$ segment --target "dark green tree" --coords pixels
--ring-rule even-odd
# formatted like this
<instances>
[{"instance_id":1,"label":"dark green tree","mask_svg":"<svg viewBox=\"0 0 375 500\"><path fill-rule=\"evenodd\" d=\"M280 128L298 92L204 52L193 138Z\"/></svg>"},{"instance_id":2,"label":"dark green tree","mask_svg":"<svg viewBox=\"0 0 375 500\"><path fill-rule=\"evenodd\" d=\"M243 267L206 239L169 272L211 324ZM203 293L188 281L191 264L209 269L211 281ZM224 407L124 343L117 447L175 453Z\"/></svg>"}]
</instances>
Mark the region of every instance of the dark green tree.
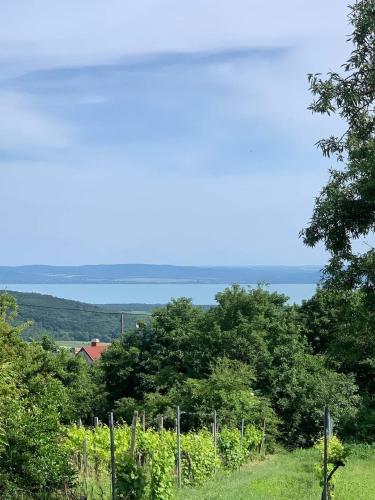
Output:
<instances>
[{"instance_id":1,"label":"dark green tree","mask_svg":"<svg viewBox=\"0 0 375 500\"><path fill-rule=\"evenodd\" d=\"M108 398L107 409L114 408L117 416L129 420L134 410L145 411L151 421L161 414L173 419L176 405L180 405L188 413L184 418L185 428L207 425L207 416L216 408L233 425L247 414L258 424L267 412L270 428L274 432L275 413L280 420L280 437L291 446L310 444L320 430L322 409L326 401L330 401L339 425L343 413L353 414L357 405L356 388L352 378L344 374L336 374L328 365L325 358L313 356L306 337L306 328L298 308L288 305L286 296L258 288L250 290L234 286L217 295L217 305L206 311L194 306L186 299L175 300L165 308L154 312L151 324L142 330L130 332L111 346L99 364Z\"/></svg>"},{"instance_id":2,"label":"dark green tree","mask_svg":"<svg viewBox=\"0 0 375 500\"><path fill-rule=\"evenodd\" d=\"M333 136L320 140L318 144L324 155L337 157L340 166L330 171L330 178L317 198L313 215L309 225L303 232L304 243L312 247L322 241L331 256L325 274L327 284L350 289L359 286L370 292L367 297L375 304L375 251L371 244L371 238L366 250L358 252L353 244L357 239L369 237L374 234L375 224L375 0L358 0L350 8L349 19L352 26L352 34L349 39L353 45L353 50L347 62L342 65L341 72L329 72L327 78L322 78L319 74L308 75L314 100L310 108L315 113L339 116L346 124L344 133L339 137Z\"/></svg>"},{"instance_id":3,"label":"dark green tree","mask_svg":"<svg viewBox=\"0 0 375 500\"><path fill-rule=\"evenodd\" d=\"M25 498L54 498L73 482L75 474L68 457L61 446L62 432L61 424L73 422L78 416L89 417L93 390L88 369L84 361L73 357L69 353L60 350L52 343L44 339L39 343L27 343L20 339L26 325L13 326L13 322L17 313L17 305L14 297L3 293L0 297L0 340L2 348L0 352L0 497L4 499Z\"/></svg>"}]
</instances>

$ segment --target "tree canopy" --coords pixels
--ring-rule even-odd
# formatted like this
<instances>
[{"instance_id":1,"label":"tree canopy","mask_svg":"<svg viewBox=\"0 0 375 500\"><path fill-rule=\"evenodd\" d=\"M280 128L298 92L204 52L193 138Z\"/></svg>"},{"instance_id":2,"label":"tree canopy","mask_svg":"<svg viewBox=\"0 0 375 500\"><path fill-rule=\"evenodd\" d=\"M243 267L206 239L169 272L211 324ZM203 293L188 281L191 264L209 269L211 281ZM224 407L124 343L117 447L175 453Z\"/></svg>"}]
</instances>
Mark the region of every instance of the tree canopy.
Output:
<instances>
[{"instance_id":1,"label":"tree canopy","mask_svg":"<svg viewBox=\"0 0 375 500\"><path fill-rule=\"evenodd\" d=\"M338 158L339 166L330 170L330 178L317 198L313 215L308 227L302 232L305 243L312 247L322 241L331 256L325 274L327 285L350 289L359 286L369 291L368 297L374 304L375 278L375 251L372 245L375 226L375 0L359 0L350 7L349 19L352 26L352 33L348 40L354 45L349 59L342 65L340 72L330 72L325 79L319 74L309 75L310 86L314 99L310 107L312 112L328 115L338 115L345 124L344 133L338 137L332 136L321 140L317 143L325 156ZM370 238L361 251L356 248L355 240Z\"/></svg>"}]
</instances>

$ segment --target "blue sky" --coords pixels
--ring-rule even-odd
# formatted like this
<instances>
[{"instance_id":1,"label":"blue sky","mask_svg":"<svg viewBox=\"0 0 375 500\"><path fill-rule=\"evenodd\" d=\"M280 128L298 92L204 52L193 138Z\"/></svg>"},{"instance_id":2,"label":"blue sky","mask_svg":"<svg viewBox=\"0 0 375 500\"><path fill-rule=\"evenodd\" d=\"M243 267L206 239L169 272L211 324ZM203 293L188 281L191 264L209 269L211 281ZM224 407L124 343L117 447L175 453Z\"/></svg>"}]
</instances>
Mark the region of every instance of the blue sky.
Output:
<instances>
[{"instance_id":1,"label":"blue sky","mask_svg":"<svg viewBox=\"0 0 375 500\"><path fill-rule=\"evenodd\" d=\"M0 207L2 222L0 265L43 264L150 263L232 265L276 264L322 264L326 258L323 249L305 249L297 235L311 215L313 200L325 180L332 161L322 159L314 144L319 138L341 129L337 121L314 116L306 109L310 101L306 73L334 69L345 60L349 47L344 42L349 29L343 0L306 2L302 0L230 0L188 0L86 1L2 0L0 10Z\"/></svg>"}]
</instances>

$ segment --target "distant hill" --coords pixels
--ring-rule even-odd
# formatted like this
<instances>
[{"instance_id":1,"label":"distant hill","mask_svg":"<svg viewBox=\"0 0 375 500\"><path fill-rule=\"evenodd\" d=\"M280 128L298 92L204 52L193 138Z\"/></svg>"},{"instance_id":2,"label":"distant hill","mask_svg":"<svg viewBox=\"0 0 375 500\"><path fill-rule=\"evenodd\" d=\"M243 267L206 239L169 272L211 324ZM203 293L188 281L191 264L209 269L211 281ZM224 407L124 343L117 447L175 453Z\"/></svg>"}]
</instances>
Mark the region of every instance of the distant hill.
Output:
<instances>
[{"instance_id":1,"label":"distant hill","mask_svg":"<svg viewBox=\"0 0 375 500\"><path fill-rule=\"evenodd\" d=\"M204 267L182 266L135 264L120 264L116 265L55 266L34 265L13 267L0 266L0 284L77 284L92 283L96 284L135 283L221 283L225 284L238 283L242 284L249 283L257 284L261 282L277 284L284 283L296 284L301 283L317 283L321 276L321 266L260 266L238 267Z\"/></svg>"},{"instance_id":2,"label":"distant hill","mask_svg":"<svg viewBox=\"0 0 375 500\"><path fill-rule=\"evenodd\" d=\"M124 312L124 323L125 329L134 329L136 321L149 321L151 312L156 306L148 304L104 305L92 305L76 301L61 299L48 295L7 291L15 296L19 305L19 313L15 323L19 324L28 321L32 321L32 325L23 334L24 339L41 337L43 334L47 334L57 340L89 341L93 338L98 338L104 342L109 342L119 336L121 328L120 317L120 312Z\"/></svg>"}]
</instances>

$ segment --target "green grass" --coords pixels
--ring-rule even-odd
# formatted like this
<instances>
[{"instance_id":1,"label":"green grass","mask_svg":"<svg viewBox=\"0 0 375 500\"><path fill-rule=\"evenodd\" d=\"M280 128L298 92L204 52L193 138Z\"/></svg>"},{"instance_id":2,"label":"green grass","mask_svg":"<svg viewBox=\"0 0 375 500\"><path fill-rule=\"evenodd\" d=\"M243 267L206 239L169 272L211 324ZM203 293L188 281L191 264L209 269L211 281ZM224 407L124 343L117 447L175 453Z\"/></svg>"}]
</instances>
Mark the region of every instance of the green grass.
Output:
<instances>
[{"instance_id":1,"label":"green grass","mask_svg":"<svg viewBox=\"0 0 375 500\"><path fill-rule=\"evenodd\" d=\"M342 469L336 481L335 496L335 500L364 500L375 499L375 448L364 445L358 445L352 448L352 453L345 468Z\"/></svg>"},{"instance_id":2,"label":"green grass","mask_svg":"<svg viewBox=\"0 0 375 500\"><path fill-rule=\"evenodd\" d=\"M212 479L199 487L191 488L185 487L174 494L174 500L302 500L321 500L321 489L313 468L319 459L319 452L313 449L308 450L300 450L290 453L280 453L267 457L263 462L254 462L243 467L239 472L220 472ZM347 464L337 475L334 500L366 500L375 499L375 448L363 445L352 446L352 451ZM81 480L76 492L78 496L85 494L89 500L111 500L109 474L103 474L99 482L95 481L92 473L86 481Z\"/></svg>"},{"instance_id":3,"label":"green grass","mask_svg":"<svg viewBox=\"0 0 375 500\"><path fill-rule=\"evenodd\" d=\"M60 341L58 339L55 343L61 347L77 347L88 346L90 345L90 341L76 341L64 340Z\"/></svg>"},{"instance_id":4,"label":"green grass","mask_svg":"<svg viewBox=\"0 0 375 500\"><path fill-rule=\"evenodd\" d=\"M232 499L241 500L320 500L321 491L314 471L314 465L318 460L319 456L316 450L298 450L292 453L279 454L269 457L263 462L250 464L240 471L232 473L220 473L213 479L198 488L184 488L176 494L176 499L191 500L195 499L206 500ZM358 453L355 448L346 467L339 472L336 482L335 500L368 500L375 497L375 449L366 453Z\"/></svg>"}]
</instances>

